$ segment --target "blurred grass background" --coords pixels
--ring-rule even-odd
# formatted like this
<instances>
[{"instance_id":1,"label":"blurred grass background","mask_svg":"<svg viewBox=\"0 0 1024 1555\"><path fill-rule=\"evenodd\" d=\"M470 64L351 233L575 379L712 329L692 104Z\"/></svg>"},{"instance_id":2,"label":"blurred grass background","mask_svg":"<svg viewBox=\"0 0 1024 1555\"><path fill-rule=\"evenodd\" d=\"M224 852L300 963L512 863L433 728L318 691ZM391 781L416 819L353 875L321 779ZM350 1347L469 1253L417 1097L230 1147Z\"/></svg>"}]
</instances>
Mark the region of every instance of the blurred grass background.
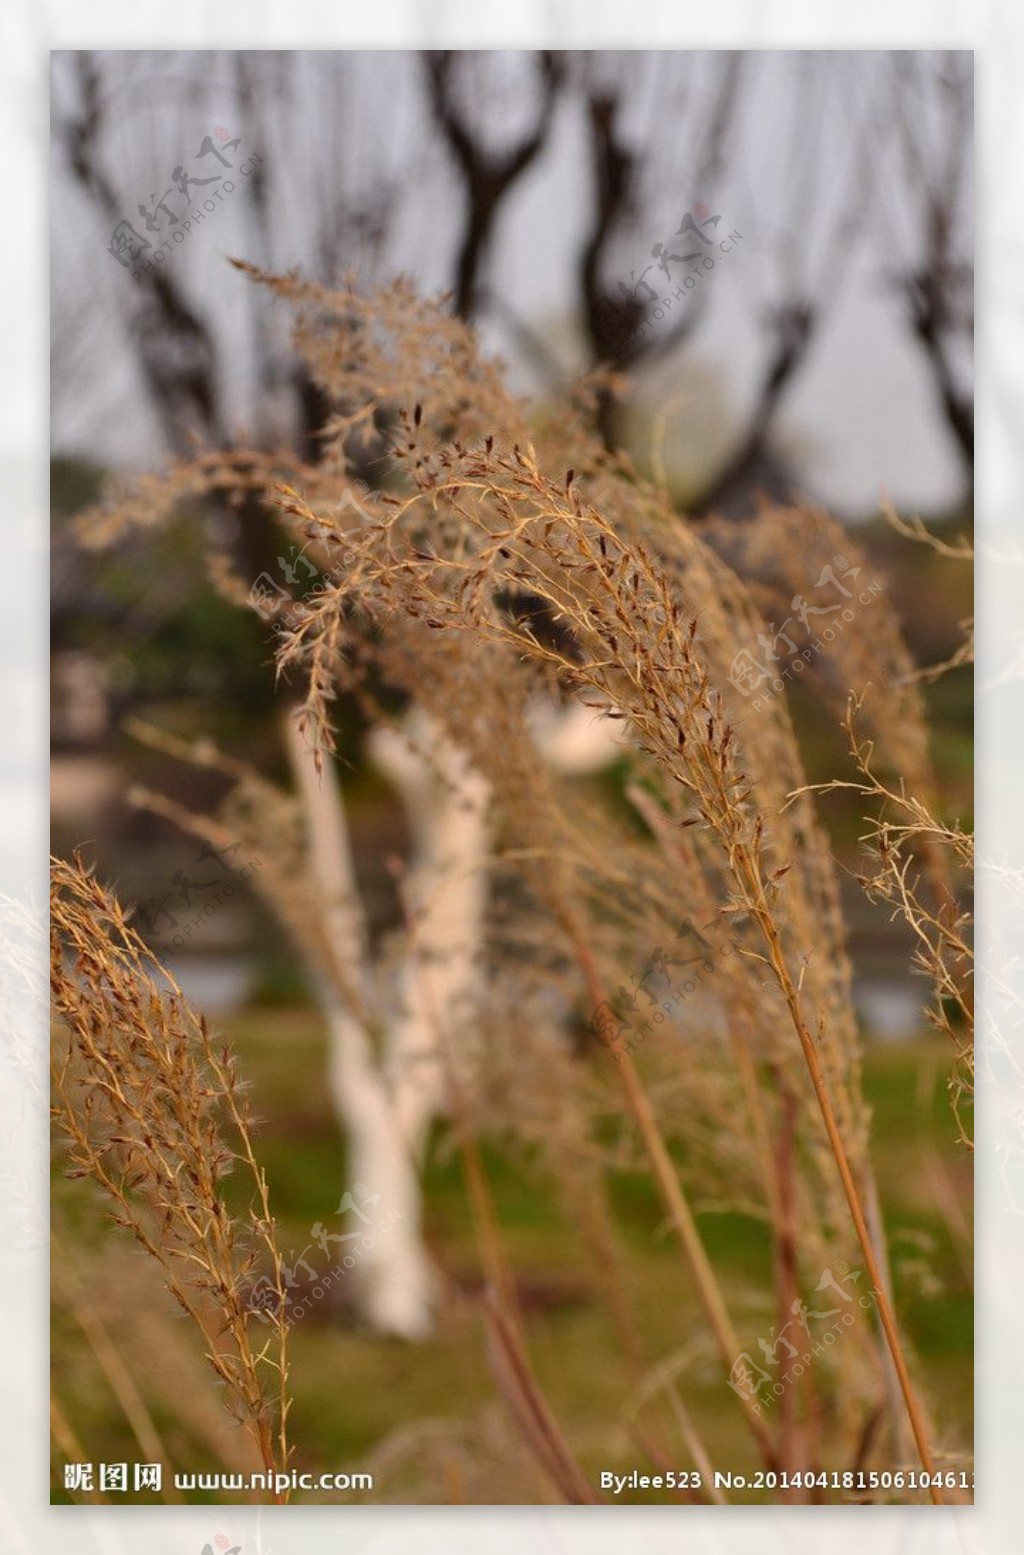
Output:
<instances>
[{"instance_id":1,"label":"blurred grass background","mask_svg":"<svg viewBox=\"0 0 1024 1555\"><path fill-rule=\"evenodd\" d=\"M129 901L161 896L177 866L192 874L196 847L167 824L126 804L127 786L140 781L200 810L217 804L218 781L138 745L122 725L135 712L189 738L207 734L282 778L269 648L255 615L227 605L208 584L190 518L121 557L76 555L66 538L67 521L97 490L98 472L58 462L54 488L57 530L56 658L81 653L105 667L104 724L84 739L56 728L54 851L80 846ZM444 1128L435 1132L425 1180L427 1240L448 1282L438 1335L413 1348L356 1328L343 1283L292 1329L295 1467L378 1474L372 1501L533 1503L552 1495L512 1426L490 1372L478 1294L481 1279L461 1167ZM874 1113L874 1157L893 1257L898 1316L923 1366L940 1454L970 1452L972 1382L971 1161L957 1139L945 1091L954 1056L915 1013L928 988L909 974L910 940L856 886L861 805L849 795L830 795L821 806L840 866L865 1038L864 1084ZM485 1143L482 1149L538 1379L586 1473L651 1468L628 1425L644 1372L705 1329L650 1182L638 1173L610 1181L630 1307L643 1345L643 1367L633 1369L617 1341L576 1228L560 1216L552 1186L524 1155ZM55 1254L53 1350L56 1390L84 1462L144 1460L129 1421L147 1417L169 1463L182 1470L251 1468L240 1432L221 1409L187 1331L140 1255L108 1231L87 1191L57 1174L54 1189ZM171 967L235 1043L261 1125L259 1140L286 1257L309 1246L311 1226L330 1217L349 1174L325 1086L326 1039L295 956L261 906L252 901L219 912ZM937 662L954 651L971 604L970 573L905 540L876 518L857 527L857 537L885 575L917 663ZM346 796L360 881L375 934L394 926L396 909L386 858L405 849L404 818L383 781L359 757L361 725L344 700L339 705ZM943 803L970 823L972 812L972 676L966 667L925 688ZM742 1472L756 1467L714 1357L699 1347L688 1359L683 1395L715 1466ZM701 1215L701 1232L736 1310L769 1285L767 1233L744 1216ZM849 770L844 735L816 699L798 685L791 699L809 782ZM639 1428L686 1468L678 1428L662 1393L638 1410ZM614 768L593 780L613 802L621 796L623 773ZM877 1025L870 995L896 993L900 1003ZM91 1311L114 1356L82 1328L75 1309ZM752 1352L769 1323L755 1316L741 1333ZM326 1268L326 1255L314 1248L309 1262ZM232 1499L190 1490L189 1499ZM102 778L92 798L87 774Z\"/></svg>"},{"instance_id":2,"label":"blurred grass background","mask_svg":"<svg viewBox=\"0 0 1024 1555\"><path fill-rule=\"evenodd\" d=\"M295 1494L302 1500L520 1503L555 1499L517 1439L488 1366L482 1314L470 1299L482 1282L460 1163L437 1133L426 1169L426 1235L448 1284L438 1333L415 1347L356 1328L342 1282L294 1323L291 1331L294 1467L315 1472L369 1470L378 1476L374 1493ZM867 1045L864 1087L874 1114L874 1153L892 1254L897 1313L926 1375L939 1456L969 1454L972 1440L972 1183L970 1158L955 1137L945 1089L951 1066L947 1043L928 1035L905 1042ZM629 1429L640 1378L618 1345L576 1228L559 1215L551 1186L524 1158L484 1145L483 1157L523 1311L530 1354L541 1385L585 1473L652 1471ZM55 1178L53 1214L62 1239L73 1239L85 1294L135 1380L175 1468L187 1471L227 1467L246 1460L243 1444L196 1365L185 1368L182 1351L195 1348L141 1256L109 1232L80 1185ZM250 1083L285 1258L309 1246L311 1226L330 1217L348 1176L323 1081L327 1050L319 1018L301 1008L267 1008L236 1015L223 1023ZM620 1173L609 1179L628 1292L647 1369L687 1344L705 1325L649 1179ZM141 1452L91 1343L65 1305L58 1301L52 1338L58 1392L89 1461L133 1462ZM743 1472L759 1467L737 1422L737 1404L710 1352L696 1351L680 1389L715 1468ZM700 1215L701 1233L740 1315L751 1288L764 1287L769 1253L766 1228L742 1215ZM637 1415L644 1434L662 1445L672 1467L692 1466L663 1394L655 1396ZM625 1492L621 1501L672 1500L669 1492ZM230 1502L232 1495L190 1490L188 1500ZM752 1320L747 1337L751 1351L768 1324ZM314 1246L308 1260L318 1271L329 1262ZM152 1501L130 1492L114 1501ZM60 1251L54 1284L61 1289Z\"/></svg>"}]
</instances>

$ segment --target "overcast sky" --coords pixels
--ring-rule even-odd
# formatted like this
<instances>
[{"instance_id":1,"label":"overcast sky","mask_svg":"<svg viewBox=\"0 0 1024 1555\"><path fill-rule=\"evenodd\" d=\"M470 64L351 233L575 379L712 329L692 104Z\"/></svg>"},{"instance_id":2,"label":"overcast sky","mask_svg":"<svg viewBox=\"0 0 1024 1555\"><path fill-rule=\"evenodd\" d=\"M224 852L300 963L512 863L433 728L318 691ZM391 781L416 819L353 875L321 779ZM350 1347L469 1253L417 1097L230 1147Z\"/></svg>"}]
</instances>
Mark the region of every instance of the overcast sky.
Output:
<instances>
[{"instance_id":1,"label":"overcast sky","mask_svg":"<svg viewBox=\"0 0 1024 1555\"><path fill-rule=\"evenodd\" d=\"M223 263L229 252L318 272L315 237L326 200L340 198L355 212L379 186L394 190L393 220L376 266L379 275L410 271L427 291L450 285L461 206L447 152L430 127L417 56L398 51L347 55L334 73L325 55L257 56L258 99L243 124L230 62L223 55L152 53L110 56L104 161L125 200L125 217L168 187L171 168L190 159L214 124L244 135L237 156L259 149L272 182L275 216L272 254L255 253L245 184L167 259L224 333L226 376L237 389L238 415L245 419L248 352L254 317L251 288ZM723 449L757 383L763 359L762 319L795 266L813 289L825 275L824 258L853 178L859 129L867 122L882 126L895 89L893 56L860 53L803 55L783 52L748 56L731 155L713 190L688 186L719 63L713 55L690 56L691 71L666 56L627 60L637 82L623 126L653 176L651 196L621 254L622 279L651 265L651 245L670 236L684 211L702 201L743 237L703 284L704 312L698 332L645 383L646 399L669 411L669 450L721 440ZM796 377L777 428L783 445L798 451L801 479L810 493L847 514L871 509L884 490L902 507L930 511L957 498L963 470L937 408L934 382L904 323L890 275L908 256L914 228L913 192L893 145L859 198L860 209L840 250L841 283L805 368ZM85 452L102 462L152 464L161 452L125 338L126 292L135 284L107 251L110 231L73 185L57 145L52 160L52 285L54 301L54 450ZM580 99L569 95L558 110L548 145L503 205L485 281L504 306L541 335L568 371L581 364L573 323L573 270L591 209L591 176ZM487 58L485 79L467 82L465 107L495 144L507 144L528 120L534 85L533 61L521 54ZM517 384L538 388L499 318L485 321L487 344L512 358ZM53 112L58 119L74 92L71 61L58 55L54 63ZM958 247L969 260L971 188L968 170ZM812 95L816 156L808 158L808 90ZM655 92L676 71L686 91Z\"/></svg>"}]
</instances>

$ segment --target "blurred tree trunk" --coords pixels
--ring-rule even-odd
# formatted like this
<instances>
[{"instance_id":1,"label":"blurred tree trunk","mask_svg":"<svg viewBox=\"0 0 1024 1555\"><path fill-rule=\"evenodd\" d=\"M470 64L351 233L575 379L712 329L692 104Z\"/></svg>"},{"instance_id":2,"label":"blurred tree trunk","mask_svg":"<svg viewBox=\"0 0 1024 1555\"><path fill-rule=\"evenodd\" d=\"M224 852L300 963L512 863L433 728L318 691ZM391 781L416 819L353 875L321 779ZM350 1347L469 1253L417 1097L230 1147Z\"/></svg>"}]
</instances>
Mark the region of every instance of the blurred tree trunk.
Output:
<instances>
[{"instance_id":1,"label":"blurred tree trunk","mask_svg":"<svg viewBox=\"0 0 1024 1555\"><path fill-rule=\"evenodd\" d=\"M753 475L766 452L785 392L802 365L811 343L816 317L814 307L807 302L795 301L778 309L771 323L774 344L749 416L736 448L703 491L690 504L690 511L698 515L729 506L734 497L748 489Z\"/></svg>"},{"instance_id":2,"label":"blurred tree trunk","mask_svg":"<svg viewBox=\"0 0 1024 1555\"><path fill-rule=\"evenodd\" d=\"M329 1089L338 1119L348 1139L353 1180L365 1180L395 1220L361 1262L356 1284L362 1313L374 1327L414 1339L429 1331L436 1278L422 1242L422 1206L415 1154L375 1058L370 1030L336 989L320 979L317 990L330 1033ZM215 328L166 266L126 293L129 337L161 428L175 455L183 458L200 448L230 448ZM312 771L312 754L295 733L293 709L285 712L285 742L305 816L310 860L328 902L339 956L365 982L367 952L353 953L353 923L341 904L355 892L344 812L333 772L320 782ZM321 458L320 434L333 407L303 366L283 370L269 333L256 328L257 396L262 439L270 447L282 435L282 410L301 458L313 464ZM80 104L64 125L69 168L112 226L121 218L121 200L103 168L100 145L105 113L103 72L98 57L84 50L76 58ZM282 534L266 501L252 493L222 506L235 520L235 551L244 577L275 576ZM252 182L250 208L257 259L269 264L271 220L267 182L259 175ZM244 61L237 62L240 113L252 113L256 86ZM427 1088L419 1105L425 1119L433 1115L433 1093ZM419 1075L405 1075L405 1091L414 1091ZM268 402L276 407L276 417L263 409ZM416 1110L407 1097L404 1113Z\"/></svg>"},{"instance_id":3,"label":"blurred tree trunk","mask_svg":"<svg viewBox=\"0 0 1024 1555\"><path fill-rule=\"evenodd\" d=\"M330 1090L334 1107L347 1139L349 1193L358 1186L377 1199L381 1214L392 1218L386 1234L371 1237L372 1246L362 1251L354 1272L359 1310L374 1327L412 1339L423 1337L432 1327L437 1280L422 1239L422 1198L419 1175L426 1125L434 1114L440 1091L439 1054L429 1046L429 1030L413 1033L413 1049L389 1032L389 1048L397 1046L401 1087L390 1081L376 1054L371 1019L369 950L351 853L346 815L333 760L328 757L318 772L314 753L292 717L286 723L286 741L298 792L303 803L309 864L324 906L336 976L320 982L319 998L328 1020Z\"/></svg>"},{"instance_id":4,"label":"blurred tree trunk","mask_svg":"<svg viewBox=\"0 0 1024 1555\"><path fill-rule=\"evenodd\" d=\"M912 336L921 348L935 385L939 407L961 458L968 483L974 479L974 396L964 365L972 356L974 328L973 271L969 250L959 248L970 221L969 175L974 103L973 56L951 50L940 54L911 52L893 58L893 98L898 144L903 153L904 210L915 222L914 255L895 272L894 283L904 302Z\"/></svg>"},{"instance_id":5,"label":"blurred tree trunk","mask_svg":"<svg viewBox=\"0 0 1024 1555\"><path fill-rule=\"evenodd\" d=\"M451 51L434 51L423 54L428 96L437 127L448 146L461 178L466 208L456 259L455 308L460 317L471 317L477 305L481 269L487 253L500 206L511 189L540 154L547 139L563 73L558 55L542 50L536 56L539 79L540 100L532 127L512 148L499 152L489 151L457 104L454 79L458 57Z\"/></svg>"}]
</instances>

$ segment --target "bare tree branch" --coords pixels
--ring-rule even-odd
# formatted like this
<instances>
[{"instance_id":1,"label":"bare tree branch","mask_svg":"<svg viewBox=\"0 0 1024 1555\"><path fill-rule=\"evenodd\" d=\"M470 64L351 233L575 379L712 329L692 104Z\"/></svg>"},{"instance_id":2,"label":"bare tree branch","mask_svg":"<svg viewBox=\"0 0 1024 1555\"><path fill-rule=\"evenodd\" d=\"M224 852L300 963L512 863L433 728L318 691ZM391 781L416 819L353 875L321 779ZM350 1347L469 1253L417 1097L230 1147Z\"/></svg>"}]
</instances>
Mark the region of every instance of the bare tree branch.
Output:
<instances>
[{"instance_id":1,"label":"bare tree branch","mask_svg":"<svg viewBox=\"0 0 1024 1555\"><path fill-rule=\"evenodd\" d=\"M129 327L142 373L174 452L184 454L198 434L207 445L226 446L226 435L218 400L216 343L211 329L198 308L187 299L167 269L156 271L132 294ZM98 144L104 121L101 72L95 54L84 50L76 56L81 105L64 123L69 168L86 191L93 197L105 217L116 224L122 214L117 194L101 163Z\"/></svg>"},{"instance_id":2,"label":"bare tree branch","mask_svg":"<svg viewBox=\"0 0 1024 1555\"><path fill-rule=\"evenodd\" d=\"M437 123L446 140L461 175L467 206L456 269L455 306L460 316L467 317L474 313L478 300L479 273L485 257L499 206L514 182L521 177L540 152L546 140L563 75L561 58L553 51L540 51L536 56L542 97L535 121L528 133L513 148L498 154L485 150L482 140L474 134L456 104L453 79L456 57L453 51L432 51L423 54L428 96Z\"/></svg>"}]
</instances>

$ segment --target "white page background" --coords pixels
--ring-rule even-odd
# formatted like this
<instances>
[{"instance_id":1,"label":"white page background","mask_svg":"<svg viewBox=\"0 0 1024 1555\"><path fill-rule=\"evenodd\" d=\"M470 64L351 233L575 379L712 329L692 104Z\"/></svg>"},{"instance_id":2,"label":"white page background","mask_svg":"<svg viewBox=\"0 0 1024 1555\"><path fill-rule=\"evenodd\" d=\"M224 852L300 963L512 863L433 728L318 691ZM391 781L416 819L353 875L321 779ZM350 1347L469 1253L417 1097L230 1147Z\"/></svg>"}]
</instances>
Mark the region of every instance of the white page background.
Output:
<instances>
[{"instance_id":1,"label":"white page background","mask_svg":"<svg viewBox=\"0 0 1024 1555\"><path fill-rule=\"evenodd\" d=\"M49 1508L48 1497L45 1077L46 1011L35 985L42 966L24 958L0 1005L1 1039L12 1064L0 1078L0 1331L5 1349L0 1416L0 1551L22 1555L195 1555L219 1531L252 1555L316 1555L335 1550L372 1555L426 1548L452 1555L566 1555L571 1552L797 1555L813 1551L914 1555L994 1555L1024 1548L1024 1092L1019 1037L994 978L1020 989L1021 911L1002 881L1002 868L1024 868L1021 803L1024 781L1024 16L1001 0L905 0L838 6L799 0L686 6L666 0L521 0L520 4L382 0L366 6L305 0L177 0L177 4L7 0L0 15L0 122L5 194L3 371L0 375L0 496L7 591L0 626L0 893L30 913L46 901L47 293L48 50L52 48L689 47L952 47L976 49L978 109L979 694L979 964L983 971L978 1071L977 1176L977 1507L969 1508L320 1508Z\"/></svg>"}]
</instances>

